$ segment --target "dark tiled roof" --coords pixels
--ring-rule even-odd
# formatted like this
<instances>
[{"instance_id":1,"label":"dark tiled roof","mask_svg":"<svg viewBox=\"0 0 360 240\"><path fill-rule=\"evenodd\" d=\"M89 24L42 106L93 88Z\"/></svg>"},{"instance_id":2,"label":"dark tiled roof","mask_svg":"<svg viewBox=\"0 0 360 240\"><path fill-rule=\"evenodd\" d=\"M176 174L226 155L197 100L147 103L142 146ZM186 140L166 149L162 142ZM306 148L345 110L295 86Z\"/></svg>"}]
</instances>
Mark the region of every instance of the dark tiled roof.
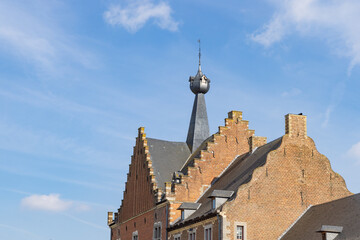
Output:
<instances>
[{"instance_id":1,"label":"dark tiled roof","mask_svg":"<svg viewBox=\"0 0 360 240\"><path fill-rule=\"evenodd\" d=\"M171 182L172 176L174 172L179 170L183 165L187 159L190 155L190 151L186 143L182 142L173 142L155 139L151 138L147 138L148 145L152 163L153 170L158 187L164 189L164 182Z\"/></svg>"},{"instance_id":2,"label":"dark tiled roof","mask_svg":"<svg viewBox=\"0 0 360 240\"><path fill-rule=\"evenodd\" d=\"M222 190L214 190L210 195L209 197L211 198L212 197L229 198L233 195L234 191Z\"/></svg>"},{"instance_id":3,"label":"dark tiled roof","mask_svg":"<svg viewBox=\"0 0 360 240\"><path fill-rule=\"evenodd\" d=\"M182 203L178 209L186 209L195 210L199 208L200 204L200 203L199 203L186 202Z\"/></svg>"},{"instance_id":4,"label":"dark tiled roof","mask_svg":"<svg viewBox=\"0 0 360 240\"><path fill-rule=\"evenodd\" d=\"M250 181L252 177L253 171L257 168L264 165L266 162L267 154L276 149L280 146L282 138L279 138L269 143L257 148L253 153L244 154L236 158L228 167L219 178L215 180L211 186L200 198L197 202L202 204L197 211L196 211L183 222L182 221L175 224L172 228L176 228L178 226L197 219L208 215L212 216L216 209L212 209L212 203L210 197L214 190L234 191L230 199L235 198L237 189L242 185Z\"/></svg>"},{"instance_id":5,"label":"dark tiled roof","mask_svg":"<svg viewBox=\"0 0 360 240\"><path fill-rule=\"evenodd\" d=\"M358 194L322 204L313 206L289 229L281 239L282 240L301 240L305 239L310 240L317 240L321 239L321 233L317 232L322 228L323 225L343 227L342 232L334 239L339 240L360 240L360 194Z\"/></svg>"}]
</instances>

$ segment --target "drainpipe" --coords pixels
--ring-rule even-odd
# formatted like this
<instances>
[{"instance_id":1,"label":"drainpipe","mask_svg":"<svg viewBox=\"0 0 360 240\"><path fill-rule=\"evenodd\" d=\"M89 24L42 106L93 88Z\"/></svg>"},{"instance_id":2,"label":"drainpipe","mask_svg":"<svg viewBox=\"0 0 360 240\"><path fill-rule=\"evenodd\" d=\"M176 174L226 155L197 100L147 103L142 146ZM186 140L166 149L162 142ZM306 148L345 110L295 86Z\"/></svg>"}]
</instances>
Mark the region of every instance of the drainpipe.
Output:
<instances>
[{"instance_id":1,"label":"drainpipe","mask_svg":"<svg viewBox=\"0 0 360 240\"><path fill-rule=\"evenodd\" d=\"M169 201L168 204L166 206L166 238L164 239L168 240L168 232L167 228L168 230L169 220Z\"/></svg>"},{"instance_id":2,"label":"drainpipe","mask_svg":"<svg viewBox=\"0 0 360 240\"><path fill-rule=\"evenodd\" d=\"M218 226L218 240L222 240L222 216L219 214L217 214Z\"/></svg>"}]
</instances>

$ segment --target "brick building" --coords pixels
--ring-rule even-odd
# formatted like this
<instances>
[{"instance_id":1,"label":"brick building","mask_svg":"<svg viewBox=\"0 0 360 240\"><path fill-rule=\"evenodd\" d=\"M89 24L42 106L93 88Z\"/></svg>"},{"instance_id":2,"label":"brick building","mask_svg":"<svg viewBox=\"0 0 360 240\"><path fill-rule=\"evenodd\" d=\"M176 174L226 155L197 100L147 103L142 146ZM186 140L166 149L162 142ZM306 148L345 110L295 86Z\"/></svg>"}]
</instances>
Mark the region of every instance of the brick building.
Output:
<instances>
[{"instance_id":1,"label":"brick building","mask_svg":"<svg viewBox=\"0 0 360 240\"><path fill-rule=\"evenodd\" d=\"M307 135L306 116L301 114L289 114L285 115L284 135L268 143L266 137L255 136L255 131L248 128L249 122L242 119L242 112L236 111L229 112L224 125L219 127L217 133L210 136L205 101L205 95L210 86L210 80L202 73L199 53L199 68L197 74L189 79L191 91L196 94L186 142L171 142L147 137L143 127L139 128L121 205L116 213L108 212L108 224L111 230L111 240L154 240L233 239L257 240L262 239L279 239L311 206L351 196L342 177L331 169L330 162L325 156L318 152L312 139Z\"/></svg>"}]
</instances>

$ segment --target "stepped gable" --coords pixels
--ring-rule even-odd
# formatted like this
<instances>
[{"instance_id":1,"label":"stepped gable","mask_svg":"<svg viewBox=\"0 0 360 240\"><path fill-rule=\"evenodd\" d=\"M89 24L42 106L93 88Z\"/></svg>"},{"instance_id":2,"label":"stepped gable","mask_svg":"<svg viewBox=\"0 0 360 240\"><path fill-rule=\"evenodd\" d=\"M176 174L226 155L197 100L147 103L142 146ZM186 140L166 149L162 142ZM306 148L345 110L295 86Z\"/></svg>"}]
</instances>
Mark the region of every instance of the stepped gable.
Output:
<instances>
[{"instance_id":1,"label":"stepped gable","mask_svg":"<svg viewBox=\"0 0 360 240\"><path fill-rule=\"evenodd\" d=\"M323 225L343 227L342 232L334 239L339 240L347 239L350 240L360 239L360 231L359 233L360 223L359 219L360 213L360 194L356 194L351 196L340 199L322 204L313 206L305 212L303 216L279 239L284 240L298 240L302 239L313 240L321 239L321 233L317 232L322 228Z\"/></svg>"},{"instance_id":2,"label":"stepped gable","mask_svg":"<svg viewBox=\"0 0 360 240\"><path fill-rule=\"evenodd\" d=\"M171 182L172 177L174 172L179 170L188 158L190 154L190 150L185 142L175 142L167 141L151 138L147 138L147 143L150 155L150 159L152 163L153 174L155 175L155 179L157 184L157 187L163 190L165 182Z\"/></svg>"},{"instance_id":3,"label":"stepped gable","mask_svg":"<svg viewBox=\"0 0 360 240\"><path fill-rule=\"evenodd\" d=\"M158 190L151 159L145 132L143 127L138 128L138 135L136 139L136 143L133 149L133 154L131 157L131 163L129 166L129 171L127 175L127 180L125 184L125 188L121 205L118 211L118 217L115 217L114 223L122 222L147 210L155 206L157 200L156 195L159 191Z\"/></svg>"},{"instance_id":4,"label":"stepped gable","mask_svg":"<svg viewBox=\"0 0 360 240\"><path fill-rule=\"evenodd\" d=\"M180 212L176 209L184 202L195 202L205 190L210 186L212 181L216 177L238 156L247 153L251 150L266 143L266 138L254 136L255 131L248 128L249 122L242 119L242 112L238 111L230 111L225 121L225 126L220 126L218 132L207 138L187 160L181 169L181 174L179 174L177 179L173 179L172 183L166 183L166 197L170 202L171 205L169 209L170 213L169 219L171 224L175 222L180 216Z\"/></svg>"},{"instance_id":5,"label":"stepped gable","mask_svg":"<svg viewBox=\"0 0 360 240\"><path fill-rule=\"evenodd\" d=\"M278 148L281 144L282 137L275 140L265 145L259 147L252 153L247 153L240 156L235 159L229 166L219 177L220 178L215 178L212 184L200 198L197 202L202 204L197 211L187 218L185 222L179 222L173 226L177 226L182 224L186 224L186 222L191 222L202 219L214 214L217 209L212 210L212 203L209 197L214 190L221 190L234 191L234 193L230 199L230 200L236 197L236 191L241 185L249 182L255 169L262 166L266 163L267 155L272 151Z\"/></svg>"}]
</instances>

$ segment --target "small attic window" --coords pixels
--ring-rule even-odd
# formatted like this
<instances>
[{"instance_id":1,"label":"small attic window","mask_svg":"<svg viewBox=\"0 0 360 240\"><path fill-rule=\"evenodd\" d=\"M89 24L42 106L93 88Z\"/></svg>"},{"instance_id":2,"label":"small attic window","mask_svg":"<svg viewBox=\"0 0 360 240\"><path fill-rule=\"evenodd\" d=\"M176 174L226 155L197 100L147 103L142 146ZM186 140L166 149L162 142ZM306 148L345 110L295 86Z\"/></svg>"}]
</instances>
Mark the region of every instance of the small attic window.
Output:
<instances>
[{"instance_id":1,"label":"small attic window","mask_svg":"<svg viewBox=\"0 0 360 240\"><path fill-rule=\"evenodd\" d=\"M181 210L181 220L184 220L192 214L199 208L201 204L199 203L187 202L183 202L178 209L179 210Z\"/></svg>"},{"instance_id":2,"label":"small attic window","mask_svg":"<svg viewBox=\"0 0 360 240\"><path fill-rule=\"evenodd\" d=\"M212 208L213 210L216 209L226 202L233 194L234 193L233 191L223 190L214 190L209 197L210 198L212 199Z\"/></svg>"}]
</instances>

